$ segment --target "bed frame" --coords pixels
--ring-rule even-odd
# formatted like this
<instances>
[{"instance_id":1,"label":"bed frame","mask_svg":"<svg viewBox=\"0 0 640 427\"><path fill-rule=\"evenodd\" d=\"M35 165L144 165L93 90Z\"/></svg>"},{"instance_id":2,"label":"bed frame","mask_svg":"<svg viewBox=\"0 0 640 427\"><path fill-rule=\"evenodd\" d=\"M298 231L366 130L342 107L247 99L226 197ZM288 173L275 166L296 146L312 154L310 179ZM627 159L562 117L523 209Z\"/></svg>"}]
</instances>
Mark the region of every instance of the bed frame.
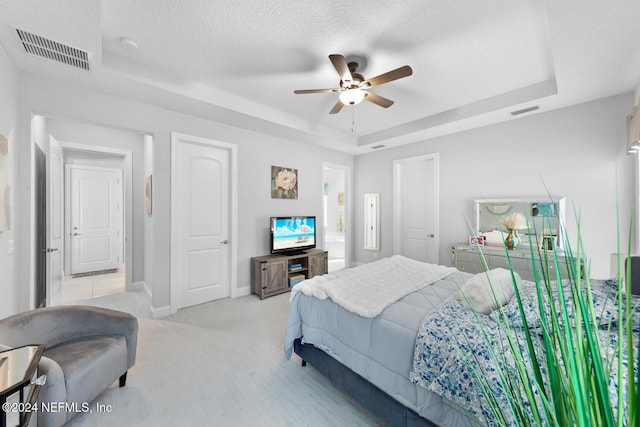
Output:
<instances>
[{"instance_id":1,"label":"bed frame","mask_svg":"<svg viewBox=\"0 0 640 427\"><path fill-rule=\"evenodd\" d=\"M354 372L323 351L310 344L303 344L299 338L294 341L294 352L302 358L302 366L305 366L307 362L326 377L339 389L345 393L353 400L363 407L386 425L402 427L437 427L436 425L421 417L413 410L406 407L364 378Z\"/></svg>"}]
</instances>

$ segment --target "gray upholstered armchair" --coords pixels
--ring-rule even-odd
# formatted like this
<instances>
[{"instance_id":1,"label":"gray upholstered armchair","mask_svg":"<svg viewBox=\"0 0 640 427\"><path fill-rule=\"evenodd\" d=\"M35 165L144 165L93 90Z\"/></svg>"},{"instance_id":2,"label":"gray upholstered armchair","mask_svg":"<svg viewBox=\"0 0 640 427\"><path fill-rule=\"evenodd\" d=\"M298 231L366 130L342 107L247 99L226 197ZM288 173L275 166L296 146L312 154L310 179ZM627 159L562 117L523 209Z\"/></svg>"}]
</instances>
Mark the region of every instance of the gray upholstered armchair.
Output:
<instances>
[{"instance_id":1,"label":"gray upholstered armchair","mask_svg":"<svg viewBox=\"0 0 640 427\"><path fill-rule=\"evenodd\" d=\"M63 306L37 309L11 316L0 321L0 346L15 347L31 344L45 344L45 350L38 367L38 375L47 375L46 383L40 391L38 402L58 402L75 403L80 407L93 401L108 387L118 379L120 387L125 386L127 370L135 364L138 326L137 319L130 314L108 309L85 306ZM61 426L70 420L77 412L38 412L38 426Z\"/></svg>"}]
</instances>

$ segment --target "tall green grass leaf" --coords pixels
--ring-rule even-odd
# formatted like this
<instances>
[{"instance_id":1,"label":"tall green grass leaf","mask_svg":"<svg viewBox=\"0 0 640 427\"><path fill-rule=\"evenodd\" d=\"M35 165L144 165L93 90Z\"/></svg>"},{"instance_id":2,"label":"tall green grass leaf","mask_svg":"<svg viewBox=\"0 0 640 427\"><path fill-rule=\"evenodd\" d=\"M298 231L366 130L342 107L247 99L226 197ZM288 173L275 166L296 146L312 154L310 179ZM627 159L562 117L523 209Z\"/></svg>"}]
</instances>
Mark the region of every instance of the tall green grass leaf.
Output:
<instances>
[{"instance_id":1,"label":"tall green grass leaf","mask_svg":"<svg viewBox=\"0 0 640 427\"><path fill-rule=\"evenodd\" d=\"M482 337L497 371L498 383L507 398L507 408L493 396L494 386L473 356L467 360L498 425L508 425L512 422L519 426L640 426L638 411L640 404L640 325L633 324L634 314L640 308L633 302L630 264L626 263L624 286L618 261L617 292L612 300L616 306L615 321L606 316L604 305L598 311L593 297L594 285L589 275L590 264L583 247L580 213L574 210L574 215L577 225L577 242L571 246L566 233L560 233L564 251L561 255L555 247L550 251L542 250L537 239L529 239L529 252L535 292L525 296L518 287L509 250L505 247L507 262L510 269L515 292L514 297L522 326L512 326L502 307L498 308L499 341L511 351L509 356L492 349L492 338L481 328ZM525 310L527 303L536 310L535 324L531 324ZM627 242L626 253L631 254L631 238ZM485 271L489 267L482 256ZM480 316L476 315L477 322L482 323ZM627 234L633 235L631 225Z\"/></svg>"}]
</instances>

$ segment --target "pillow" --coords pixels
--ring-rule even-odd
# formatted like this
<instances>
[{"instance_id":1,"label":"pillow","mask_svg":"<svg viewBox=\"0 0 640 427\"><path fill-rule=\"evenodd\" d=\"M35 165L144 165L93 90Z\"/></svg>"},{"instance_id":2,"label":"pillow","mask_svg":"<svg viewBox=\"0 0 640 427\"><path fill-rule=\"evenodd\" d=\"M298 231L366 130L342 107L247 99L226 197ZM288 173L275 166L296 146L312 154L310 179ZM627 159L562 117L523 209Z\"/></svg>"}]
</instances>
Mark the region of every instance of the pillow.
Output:
<instances>
[{"instance_id":1,"label":"pillow","mask_svg":"<svg viewBox=\"0 0 640 427\"><path fill-rule=\"evenodd\" d=\"M519 286L519 291L522 303L522 306L527 324L530 329L538 329L541 325L536 286L535 282L524 282L523 286ZM502 314L511 327L523 327L524 323L521 314L517 298L514 297L506 304L502 308ZM499 311L495 311L490 314L490 318L496 322L500 323L501 314ZM545 305L548 309L549 303L545 297ZM554 290L554 300L558 298Z\"/></svg>"},{"instance_id":2,"label":"pillow","mask_svg":"<svg viewBox=\"0 0 640 427\"><path fill-rule=\"evenodd\" d=\"M472 309L479 313L488 314L507 303L515 295L514 284L511 271L503 268L496 268L483 273L479 273L467 280L460 290L458 299L465 308ZM517 285L520 286L522 281L518 273L513 272Z\"/></svg>"},{"instance_id":3,"label":"pillow","mask_svg":"<svg viewBox=\"0 0 640 427\"><path fill-rule=\"evenodd\" d=\"M481 232L480 234L485 237L485 241L489 244L496 244L503 245L506 237L507 237L507 233L497 230L493 230L491 231L485 232Z\"/></svg>"}]
</instances>

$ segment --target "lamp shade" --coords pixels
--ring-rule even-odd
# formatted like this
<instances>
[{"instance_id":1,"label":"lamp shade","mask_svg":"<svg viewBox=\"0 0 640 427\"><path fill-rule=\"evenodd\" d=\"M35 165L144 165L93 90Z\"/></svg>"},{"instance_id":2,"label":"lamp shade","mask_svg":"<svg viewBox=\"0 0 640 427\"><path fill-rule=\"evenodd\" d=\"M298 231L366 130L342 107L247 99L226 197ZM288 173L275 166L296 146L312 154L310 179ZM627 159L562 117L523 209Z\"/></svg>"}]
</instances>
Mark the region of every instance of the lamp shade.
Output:
<instances>
[{"instance_id":1,"label":"lamp shade","mask_svg":"<svg viewBox=\"0 0 640 427\"><path fill-rule=\"evenodd\" d=\"M360 103L364 99L365 93L364 91L358 88L348 89L340 93L339 98L342 103L346 105L354 105Z\"/></svg>"}]
</instances>

